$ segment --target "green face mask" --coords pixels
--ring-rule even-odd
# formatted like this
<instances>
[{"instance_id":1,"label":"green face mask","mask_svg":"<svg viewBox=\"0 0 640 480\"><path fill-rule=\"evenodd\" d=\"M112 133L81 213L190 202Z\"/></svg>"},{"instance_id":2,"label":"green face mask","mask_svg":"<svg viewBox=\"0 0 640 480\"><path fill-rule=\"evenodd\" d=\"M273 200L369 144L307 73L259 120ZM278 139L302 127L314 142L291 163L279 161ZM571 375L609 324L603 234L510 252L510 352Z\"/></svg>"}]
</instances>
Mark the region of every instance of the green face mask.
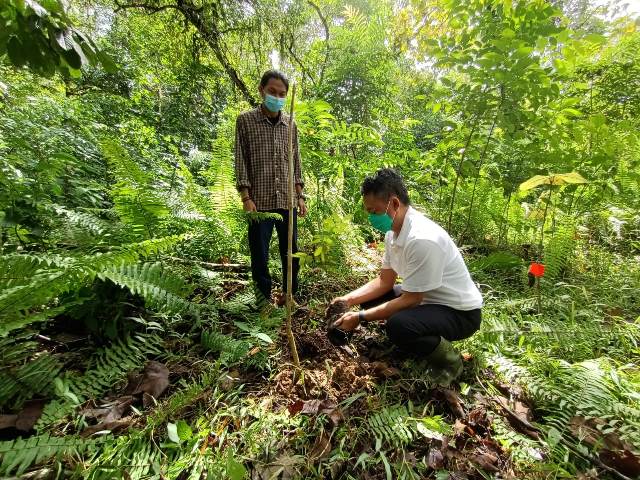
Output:
<instances>
[{"instance_id":1,"label":"green face mask","mask_svg":"<svg viewBox=\"0 0 640 480\"><path fill-rule=\"evenodd\" d=\"M367 216L371 224L376 230L386 233L391 230L394 219L387 214L391 199L389 200L385 212L381 214L371 213Z\"/></svg>"}]
</instances>

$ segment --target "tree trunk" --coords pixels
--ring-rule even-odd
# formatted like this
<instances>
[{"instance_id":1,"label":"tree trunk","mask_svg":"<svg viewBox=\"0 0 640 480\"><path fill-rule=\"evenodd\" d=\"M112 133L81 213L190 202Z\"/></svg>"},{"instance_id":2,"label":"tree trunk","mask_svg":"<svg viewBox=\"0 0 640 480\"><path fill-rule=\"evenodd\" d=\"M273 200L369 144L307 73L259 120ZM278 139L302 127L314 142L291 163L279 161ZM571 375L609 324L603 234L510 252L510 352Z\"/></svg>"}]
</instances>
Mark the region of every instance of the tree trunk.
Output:
<instances>
[{"instance_id":1,"label":"tree trunk","mask_svg":"<svg viewBox=\"0 0 640 480\"><path fill-rule=\"evenodd\" d=\"M185 17L198 31L212 49L217 59L233 83L238 89L247 101L255 108L259 103L242 79L227 57L224 51L220 32L215 22L216 21L206 22L201 13L201 9L197 9L193 4L185 2L185 0L177 0L178 9Z\"/></svg>"}]
</instances>

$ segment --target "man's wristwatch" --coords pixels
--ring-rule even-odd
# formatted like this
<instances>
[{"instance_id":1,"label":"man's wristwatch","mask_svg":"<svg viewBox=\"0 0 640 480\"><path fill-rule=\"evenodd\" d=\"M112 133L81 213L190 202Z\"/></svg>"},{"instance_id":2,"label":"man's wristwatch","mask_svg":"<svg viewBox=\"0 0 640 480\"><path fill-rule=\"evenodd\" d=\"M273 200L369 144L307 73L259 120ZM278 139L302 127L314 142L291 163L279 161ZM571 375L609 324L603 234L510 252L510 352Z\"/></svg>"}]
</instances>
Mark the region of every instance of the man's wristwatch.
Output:
<instances>
[{"instance_id":1,"label":"man's wristwatch","mask_svg":"<svg viewBox=\"0 0 640 480\"><path fill-rule=\"evenodd\" d=\"M243 204L247 201L250 200L251 200L251 198L247 196L248 197L245 197L241 199Z\"/></svg>"},{"instance_id":2,"label":"man's wristwatch","mask_svg":"<svg viewBox=\"0 0 640 480\"><path fill-rule=\"evenodd\" d=\"M365 312L364 310L360 310L358 313L358 318L360 323L361 322L362 323L366 321L364 313Z\"/></svg>"},{"instance_id":3,"label":"man's wristwatch","mask_svg":"<svg viewBox=\"0 0 640 480\"><path fill-rule=\"evenodd\" d=\"M297 194L297 196L298 200L303 199L301 200L306 200L306 196L302 193L301 193Z\"/></svg>"}]
</instances>

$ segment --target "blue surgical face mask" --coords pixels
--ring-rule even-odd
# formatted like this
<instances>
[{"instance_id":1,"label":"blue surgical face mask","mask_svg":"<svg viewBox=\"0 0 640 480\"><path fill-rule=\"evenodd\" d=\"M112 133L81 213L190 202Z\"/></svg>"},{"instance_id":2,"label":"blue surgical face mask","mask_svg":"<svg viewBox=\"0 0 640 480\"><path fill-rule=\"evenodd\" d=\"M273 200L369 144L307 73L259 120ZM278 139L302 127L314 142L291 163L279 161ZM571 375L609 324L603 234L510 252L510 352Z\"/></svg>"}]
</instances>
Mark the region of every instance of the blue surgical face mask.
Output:
<instances>
[{"instance_id":1,"label":"blue surgical face mask","mask_svg":"<svg viewBox=\"0 0 640 480\"><path fill-rule=\"evenodd\" d=\"M287 98L281 98L273 96L269 94L266 94L264 100L264 104L267 109L272 112L279 112L283 107Z\"/></svg>"},{"instance_id":2,"label":"blue surgical face mask","mask_svg":"<svg viewBox=\"0 0 640 480\"><path fill-rule=\"evenodd\" d=\"M369 214L368 218L371 224L375 229L380 231L386 233L391 230L394 218L390 217L387 213L390 204L391 198L387 205L385 212L381 214L371 213Z\"/></svg>"}]
</instances>

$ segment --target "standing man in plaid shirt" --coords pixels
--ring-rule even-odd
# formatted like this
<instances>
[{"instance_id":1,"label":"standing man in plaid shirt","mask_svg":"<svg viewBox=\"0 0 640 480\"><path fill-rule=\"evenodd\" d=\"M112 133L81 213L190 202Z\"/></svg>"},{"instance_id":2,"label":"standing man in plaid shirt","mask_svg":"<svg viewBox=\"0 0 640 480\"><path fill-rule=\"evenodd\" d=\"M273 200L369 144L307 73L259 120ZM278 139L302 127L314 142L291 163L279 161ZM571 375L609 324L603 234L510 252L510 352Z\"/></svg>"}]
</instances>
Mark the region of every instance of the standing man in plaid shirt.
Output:
<instances>
[{"instance_id":1,"label":"standing man in plaid shirt","mask_svg":"<svg viewBox=\"0 0 640 480\"><path fill-rule=\"evenodd\" d=\"M277 231L283 276L283 289L286 289L289 206L288 178L289 132L293 130L294 181L296 192L297 208L294 212L293 253L297 252L297 213L303 217L307 211L303 189L304 185L301 172L297 127L282 110L288 93L289 83L286 77L278 71L271 70L264 73L260 81L259 92L263 101L261 105L238 116L236 123L235 152L235 165L236 183L245 212L269 212L281 215L281 220L270 219L249 221L248 236L251 258L252 278L258 289L268 301L271 297L272 282L268 267L269 247L274 225ZM293 294L297 292L299 261L294 256L293 263ZM277 305L284 305L285 294L277 298Z\"/></svg>"}]
</instances>

